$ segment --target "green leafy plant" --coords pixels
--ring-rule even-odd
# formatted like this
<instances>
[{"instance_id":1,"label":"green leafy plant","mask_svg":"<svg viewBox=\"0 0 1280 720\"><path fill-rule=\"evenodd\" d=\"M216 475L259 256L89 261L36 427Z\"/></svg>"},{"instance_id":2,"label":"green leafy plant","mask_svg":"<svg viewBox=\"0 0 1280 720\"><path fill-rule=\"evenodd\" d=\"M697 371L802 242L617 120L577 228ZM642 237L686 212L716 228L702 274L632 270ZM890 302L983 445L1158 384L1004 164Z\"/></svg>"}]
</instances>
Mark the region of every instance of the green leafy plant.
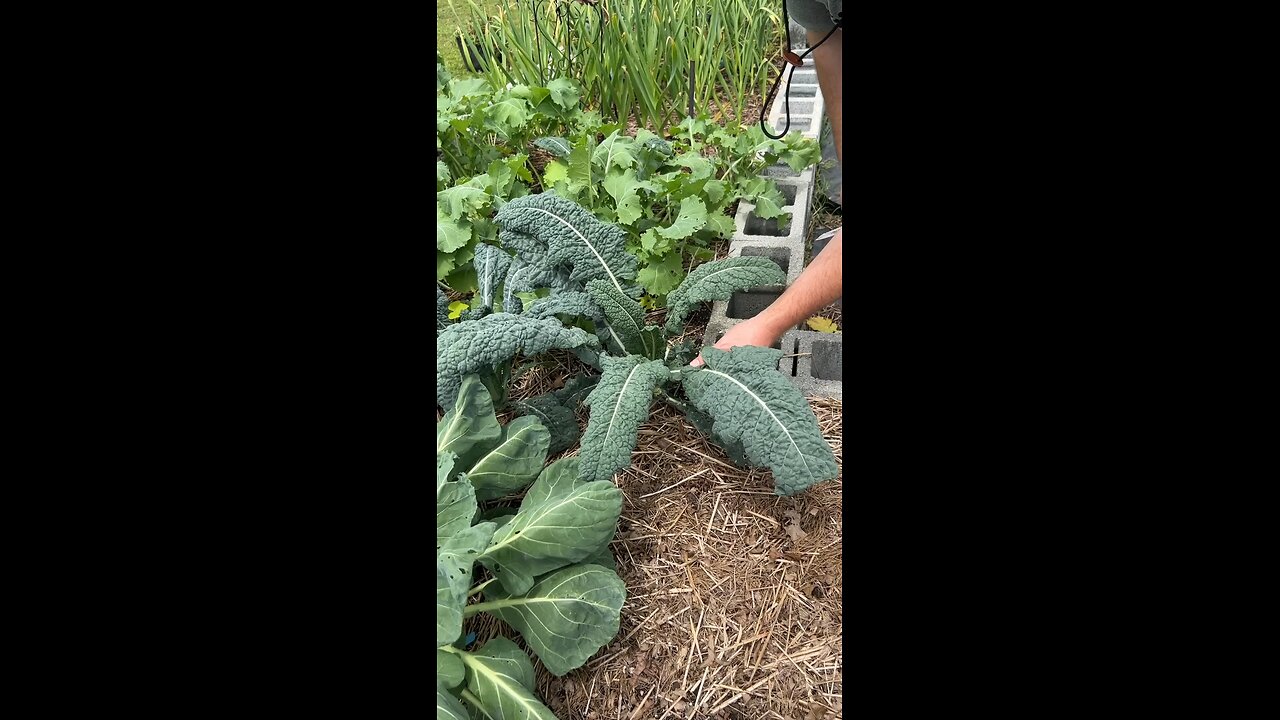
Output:
<instances>
[{"instance_id":1,"label":"green leafy plant","mask_svg":"<svg viewBox=\"0 0 1280 720\"><path fill-rule=\"evenodd\" d=\"M626 235L618 227L600 221L579 205L549 192L510 200L494 217L504 246L517 252L510 266L535 268L537 276L554 280L542 315L500 313L449 326L438 336L437 399L442 408L453 405L463 377L471 372L502 376L519 355L531 356L555 348L581 350L580 358L603 371L598 382L582 402L590 408L590 419L581 440L579 472L583 481L604 481L629 465L639 430L657 397L682 410L739 464L770 467L778 494L790 495L839 474L835 460L804 397L776 370L783 353L771 348L741 347L728 352L703 347L704 368L686 366L698 350L691 342L673 343L690 311L699 303L726 299L741 289L785 284L785 274L768 258L740 257L703 263L671 291L665 325L650 325L640 304L635 258L625 251ZM557 306L558 296L572 300Z\"/></svg>"},{"instance_id":2,"label":"green leafy plant","mask_svg":"<svg viewBox=\"0 0 1280 720\"><path fill-rule=\"evenodd\" d=\"M519 417L503 429L498 423L488 391L476 375L463 379L453 407L437 425L437 717L537 718L554 720L554 715L535 697L533 665L525 651L508 638L497 637L470 651L463 635L468 618L488 612L516 630L548 670L559 677L578 667L616 636L626 591L607 545L615 534L622 503L622 491L607 481L581 482L577 458L564 459L543 468L549 435L535 417ZM482 502L520 491L532 482L515 513L500 508L480 509ZM477 582L476 573L488 573L491 578Z\"/></svg>"}]
</instances>

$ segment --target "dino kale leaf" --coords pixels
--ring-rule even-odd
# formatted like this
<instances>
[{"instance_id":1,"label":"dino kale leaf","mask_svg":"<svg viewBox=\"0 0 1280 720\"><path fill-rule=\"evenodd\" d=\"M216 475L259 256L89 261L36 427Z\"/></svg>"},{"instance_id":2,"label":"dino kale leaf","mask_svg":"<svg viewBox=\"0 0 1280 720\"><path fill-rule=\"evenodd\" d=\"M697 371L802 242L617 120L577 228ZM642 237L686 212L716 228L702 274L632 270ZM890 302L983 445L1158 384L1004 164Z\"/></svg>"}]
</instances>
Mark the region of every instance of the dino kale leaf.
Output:
<instances>
[{"instance_id":1,"label":"dino kale leaf","mask_svg":"<svg viewBox=\"0 0 1280 720\"><path fill-rule=\"evenodd\" d=\"M472 261L476 272L479 296L482 306L487 309L493 309L497 285L502 281L513 257L497 247L479 242L474 248L475 256ZM508 312L512 311L505 304Z\"/></svg>"},{"instance_id":2,"label":"dino kale leaf","mask_svg":"<svg viewBox=\"0 0 1280 720\"><path fill-rule=\"evenodd\" d=\"M654 387L667 378L669 370L661 360L650 361L635 355L619 358L602 355L603 376L584 403L592 408L580 452L580 478L589 481L609 481L617 471L630 465L631 453L637 441L638 428L648 417Z\"/></svg>"},{"instance_id":3,"label":"dino kale leaf","mask_svg":"<svg viewBox=\"0 0 1280 720\"><path fill-rule=\"evenodd\" d=\"M658 357L665 345L660 328L646 325L643 310L640 304L605 281L593 280L587 283L587 292L604 314L609 335L620 347L623 353L640 355L652 359Z\"/></svg>"},{"instance_id":4,"label":"dino kale leaf","mask_svg":"<svg viewBox=\"0 0 1280 720\"><path fill-rule=\"evenodd\" d=\"M537 300L525 309L524 315L534 318L544 318L560 314L572 315L588 318L596 324L597 328L604 324L605 318L599 307L587 293L575 291L562 291Z\"/></svg>"},{"instance_id":5,"label":"dino kale leaf","mask_svg":"<svg viewBox=\"0 0 1280 720\"><path fill-rule=\"evenodd\" d=\"M531 356L553 349L571 349L585 346L598 351L600 345L595 337L578 328L566 328L554 319L535 319L510 313L499 313L471 322L460 323L450 327L440 335L437 341L437 404L441 407L452 406L463 383L462 378L468 374L488 371L520 354Z\"/></svg>"},{"instance_id":6,"label":"dino kale leaf","mask_svg":"<svg viewBox=\"0 0 1280 720\"><path fill-rule=\"evenodd\" d=\"M491 570L506 591L513 594L525 594L534 583L534 577L586 559L608 543L614 535L623 500L621 490L608 481L579 482L578 457L561 459L547 467L527 492L515 517L496 531L491 544L477 559Z\"/></svg>"},{"instance_id":7,"label":"dino kale leaf","mask_svg":"<svg viewBox=\"0 0 1280 720\"><path fill-rule=\"evenodd\" d=\"M545 247L545 258L525 257L529 261L548 267L566 265L572 268L570 278L574 283L583 284L593 279L606 279L621 292L625 292L623 284L636 278L636 258L626 251L626 233L616 226L602 222L577 203L557 196L551 191L510 200L496 213L495 221L501 229L500 237L504 245L516 246L523 257L529 250L527 241L520 234L508 239L508 234L513 232L536 238L539 248Z\"/></svg>"},{"instance_id":8,"label":"dino kale leaf","mask_svg":"<svg viewBox=\"0 0 1280 720\"><path fill-rule=\"evenodd\" d=\"M486 592L485 601L480 608L497 616L518 631L550 672L559 677L579 667L618 633L620 613L626 595L624 582L612 570L595 565L578 564L554 572L542 578L522 596L512 596L498 587Z\"/></svg>"},{"instance_id":9,"label":"dino kale leaf","mask_svg":"<svg viewBox=\"0 0 1280 720\"><path fill-rule=\"evenodd\" d=\"M680 285L667 296L668 311L666 329L668 333L678 334L688 313L700 302L729 299L733 293L753 287L768 285L786 285L786 276L778 265L768 258L760 257L735 257L704 263L690 273Z\"/></svg>"},{"instance_id":10,"label":"dino kale leaf","mask_svg":"<svg viewBox=\"0 0 1280 720\"><path fill-rule=\"evenodd\" d=\"M436 288L437 292L437 335L445 329L449 324L449 301L437 284Z\"/></svg>"},{"instance_id":11,"label":"dino kale leaf","mask_svg":"<svg viewBox=\"0 0 1280 720\"><path fill-rule=\"evenodd\" d=\"M835 478L838 474L838 467L830 448L822 436L816 418L802 395L775 369L783 352L771 348L739 347L727 352L707 346L702 352L706 367L686 373L682 385L691 403L714 419L714 433L728 443L741 443L747 459L754 465L769 467L773 472L776 492L780 495L793 495L818 482Z\"/></svg>"},{"instance_id":12,"label":"dino kale leaf","mask_svg":"<svg viewBox=\"0 0 1280 720\"><path fill-rule=\"evenodd\" d=\"M573 446L580 437L580 430L573 408L562 405L554 394L546 394L513 403L518 415L536 417L549 432L550 437L547 449L547 456L555 455Z\"/></svg>"}]
</instances>

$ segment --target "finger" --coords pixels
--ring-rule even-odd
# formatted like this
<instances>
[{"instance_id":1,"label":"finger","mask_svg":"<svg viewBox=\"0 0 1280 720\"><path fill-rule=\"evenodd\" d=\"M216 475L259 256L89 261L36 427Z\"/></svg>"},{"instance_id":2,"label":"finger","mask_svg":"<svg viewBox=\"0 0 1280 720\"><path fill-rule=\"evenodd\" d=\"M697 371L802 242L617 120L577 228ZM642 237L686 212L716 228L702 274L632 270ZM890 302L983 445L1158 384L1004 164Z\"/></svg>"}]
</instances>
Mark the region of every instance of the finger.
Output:
<instances>
[{"instance_id":1,"label":"finger","mask_svg":"<svg viewBox=\"0 0 1280 720\"><path fill-rule=\"evenodd\" d=\"M691 367L700 367L705 363L702 359L701 355L697 356L690 364Z\"/></svg>"}]
</instances>

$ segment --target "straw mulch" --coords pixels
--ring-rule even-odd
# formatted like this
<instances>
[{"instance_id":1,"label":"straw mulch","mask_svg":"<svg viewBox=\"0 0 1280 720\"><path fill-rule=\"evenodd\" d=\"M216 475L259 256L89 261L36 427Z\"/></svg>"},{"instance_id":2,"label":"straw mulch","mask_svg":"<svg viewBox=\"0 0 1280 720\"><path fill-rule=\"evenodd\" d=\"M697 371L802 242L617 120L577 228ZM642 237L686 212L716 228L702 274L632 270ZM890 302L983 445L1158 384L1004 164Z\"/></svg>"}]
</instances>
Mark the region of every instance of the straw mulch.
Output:
<instances>
[{"instance_id":1,"label":"straw mulch","mask_svg":"<svg viewBox=\"0 0 1280 720\"><path fill-rule=\"evenodd\" d=\"M640 432L632 466L614 477L626 498L613 550L628 593L618 637L580 669L560 679L538 666L538 694L561 720L685 720L693 718L815 720L842 717L842 477L813 487L795 498L774 495L770 470L736 468L674 409L660 403ZM513 398L539 394L559 385L577 361L559 354L547 367L539 367L513 383ZM810 403L838 462L842 462L841 403L812 397ZM496 634L516 635L490 616L482 615L477 639L481 642ZM578 418L585 429L586 411Z\"/></svg>"}]
</instances>

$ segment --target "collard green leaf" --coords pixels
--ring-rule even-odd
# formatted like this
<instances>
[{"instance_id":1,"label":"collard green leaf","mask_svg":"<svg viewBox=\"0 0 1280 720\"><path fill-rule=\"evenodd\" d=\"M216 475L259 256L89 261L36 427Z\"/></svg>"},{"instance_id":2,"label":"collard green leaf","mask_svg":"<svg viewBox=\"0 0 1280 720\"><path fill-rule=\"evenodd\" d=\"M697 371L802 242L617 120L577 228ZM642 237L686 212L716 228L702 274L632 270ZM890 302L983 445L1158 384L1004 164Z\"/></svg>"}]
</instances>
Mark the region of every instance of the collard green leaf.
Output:
<instances>
[{"instance_id":1,"label":"collard green leaf","mask_svg":"<svg viewBox=\"0 0 1280 720\"><path fill-rule=\"evenodd\" d=\"M510 360L518 354L532 356L553 349L570 349L584 346L598 350L600 345L595 337L578 328L566 328L554 319L535 319L511 313L500 313L469 322L453 325L442 332L437 341L437 405L448 406L453 404L467 374L479 372Z\"/></svg>"},{"instance_id":2,"label":"collard green leaf","mask_svg":"<svg viewBox=\"0 0 1280 720\"><path fill-rule=\"evenodd\" d=\"M507 425L502 443L481 458L466 475L475 490L477 500L486 501L521 490L538 476L546 460L550 434L537 417L520 417L513 420Z\"/></svg>"},{"instance_id":3,"label":"collard green leaf","mask_svg":"<svg viewBox=\"0 0 1280 720\"><path fill-rule=\"evenodd\" d=\"M596 565L578 564L556 571L542 578L522 596L512 597L499 586L486 591L484 611L494 614L518 631L550 672L560 677L585 663L587 659L617 635L621 608L625 600L625 584L612 570Z\"/></svg>"},{"instance_id":4,"label":"collard green leaf","mask_svg":"<svg viewBox=\"0 0 1280 720\"><path fill-rule=\"evenodd\" d=\"M776 263L766 257L734 257L705 263L694 269L667 297L668 314L666 324L667 333L679 333L688 314L698 303L716 300L727 300L736 292L757 286L786 285L786 275Z\"/></svg>"},{"instance_id":5,"label":"collard green leaf","mask_svg":"<svg viewBox=\"0 0 1280 720\"><path fill-rule=\"evenodd\" d=\"M447 537L437 552L437 588L436 592L437 648L455 642L461 634L463 610L471 580L474 561L478 554L489 542L493 535L496 526L492 523L482 523Z\"/></svg>"},{"instance_id":6,"label":"collard green leaf","mask_svg":"<svg viewBox=\"0 0 1280 720\"><path fill-rule=\"evenodd\" d=\"M561 314L573 315L587 318L596 323L597 327L605 322L605 318L599 307L587 293L575 291L560 291L547 297L538 299L525 309L524 314L533 318L546 318Z\"/></svg>"},{"instance_id":7,"label":"collard green leaf","mask_svg":"<svg viewBox=\"0 0 1280 720\"><path fill-rule=\"evenodd\" d=\"M502 430L497 421L491 396L478 375L468 374L465 378L459 377L447 405L452 408L437 425L437 455L450 451L457 456L456 467L461 468L469 467L481 456L497 445L500 441ZM450 326L450 330L465 326L471 323ZM440 336L448 335L448 330Z\"/></svg>"},{"instance_id":8,"label":"collard green leaf","mask_svg":"<svg viewBox=\"0 0 1280 720\"><path fill-rule=\"evenodd\" d=\"M437 455L437 493L438 499L440 493L446 482L451 479L456 455L448 451Z\"/></svg>"},{"instance_id":9,"label":"collard green leaf","mask_svg":"<svg viewBox=\"0 0 1280 720\"><path fill-rule=\"evenodd\" d=\"M437 686L437 715L436 720L470 720L467 712L458 699L441 687ZM438 654L448 654L438 650Z\"/></svg>"},{"instance_id":10,"label":"collard green leaf","mask_svg":"<svg viewBox=\"0 0 1280 720\"><path fill-rule=\"evenodd\" d=\"M550 434L547 455L553 456L573 446L580 437L580 430L574 411L560 404L554 395L548 394L530 398L524 401L519 401L514 404L517 413L538 418Z\"/></svg>"},{"instance_id":11,"label":"collard green leaf","mask_svg":"<svg viewBox=\"0 0 1280 720\"><path fill-rule=\"evenodd\" d=\"M479 652L459 654L469 671L467 675L467 689L480 701L484 715L493 720L558 720L533 694L534 674L532 664L527 655L508 638L498 637L487 642Z\"/></svg>"},{"instance_id":12,"label":"collard green leaf","mask_svg":"<svg viewBox=\"0 0 1280 720\"><path fill-rule=\"evenodd\" d=\"M470 527L477 510L477 502L474 488L464 477L461 481L445 483L438 493L437 500L437 548L442 548L448 538Z\"/></svg>"},{"instance_id":13,"label":"collard green leaf","mask_svg":"<svg viewBox=\"0 0 1280 720\"><path fill-rule=\"evenodd\" d=\"M682 239L688 237L705 226L707 218L706 206L699 197L686 197L681 200L679 214L671 226L657 230L658 234L670 239Z\"/></svg>"},{"instance_id":14,"label":"collard green leaf","mask_svg":"<svg viewBox=\"0 0 1280 720\"><path fill-rule=\"evenodd\" d=\"M691 403L714 419L714 433L728 442L741 442L747 458L753 465L770 467L774 475L775 491L780 495L793 495L816 483L837 477L839 470L830 447L823 438L815 416L803 396L776 368L783 351L770 348L739 347L727 352L707 346L701 351L706 367L688 373L683 380L683 387Z\"/></svg>"},{"instance_id":15,"label":"collard green leaf","mask_svg":"<svg viewBox=\"0 0 1280 720\"><path fill-rule=\"evenodd\" d=\"M644 334L645 324L644 312L640 304L603 280L592 280L586 284L587 292L598 307L602 310L609 330L627 352L653 358L654 348L651 342L651 336Z\"/></svg>"},{"instance_id":16,"label":"collard green leaf","mask_svg":"<svg viewBox=\"0 0 1280 720\"><path fill-rule=\"evenodd\" d=\"M548 466L526 493L516 516L495 533L492 543L478 559L492 571L506 591L517 596L529 590L537 576L583 560L613 537L622 505L622 492L610 482L579 482L578 457L560 460Z\"/></svg>"},{"instance_id":17,"label":"collard green leaf","mask_svg":"<svg viewBox=\"0 0 1280 720\"><path fill-rule=\"evenodd\" d=\"M616 559L608 544L607 544L596 553L588 557L582 564L587 565L595 565L607 568L616 572Z\"/></svg>"},{"instance_id":18,"label":"collard green leaf","mask_svg":"<svg viewBox=\"0 0 1280 720\"><path fill-rule=\"evenodd\" d=\"M547 248L545 261L539 263L552 268L562 264L572 267L570 279L576 283L585 283L593 279L605 279L624 293L623 283L635 279L636 259L625 250L626 233L616 226L601 222L580 205L547 192L515 199L505 204L494 218L503 231L502 242L506 243L505 233L512 230L537 237Z\"/></svg>"},{"instance_id":19,"label":"collard green leaf","mask_svg":"<svg viewBox=\"0 0 1280 720\"><path fill-rule=\"evenodd\" d=\"M617 471L630 465L631 453L636 444L638 428L648 417L654 387L667 378L668 370L661 360L647 360L643 357L632 355L622 358L602 356L603 374L600 381L584 402L592 410L579 452L581 477L584 481L609 481Z\"/></svg>"},{"instance_id":20,"label":"collard green leaf","mask_svg":"<svg viewBox=\"0 0 1280 720\"><path fill-rule=\"evenodd\" d=\"M504 278L512 259L511 255L499 248L485 243L479 243L474 248L475 256L472 263L476 271L479 288L479 296L482 306L489 309L493 308L497 286Z\"/></svg>"},{"instance_id":21,"label":"collard green leaf","mask_svg":"<svg viewBox=\"0 0 1280 720\"><path fill-rule=\"evenodd\" d=\"M455 688L463 682L465 675L465 669L460 659L452 653L437 648L436 654L437 682L438 687L443 687L447 689Z\"/></svg>"}]
</instances>

